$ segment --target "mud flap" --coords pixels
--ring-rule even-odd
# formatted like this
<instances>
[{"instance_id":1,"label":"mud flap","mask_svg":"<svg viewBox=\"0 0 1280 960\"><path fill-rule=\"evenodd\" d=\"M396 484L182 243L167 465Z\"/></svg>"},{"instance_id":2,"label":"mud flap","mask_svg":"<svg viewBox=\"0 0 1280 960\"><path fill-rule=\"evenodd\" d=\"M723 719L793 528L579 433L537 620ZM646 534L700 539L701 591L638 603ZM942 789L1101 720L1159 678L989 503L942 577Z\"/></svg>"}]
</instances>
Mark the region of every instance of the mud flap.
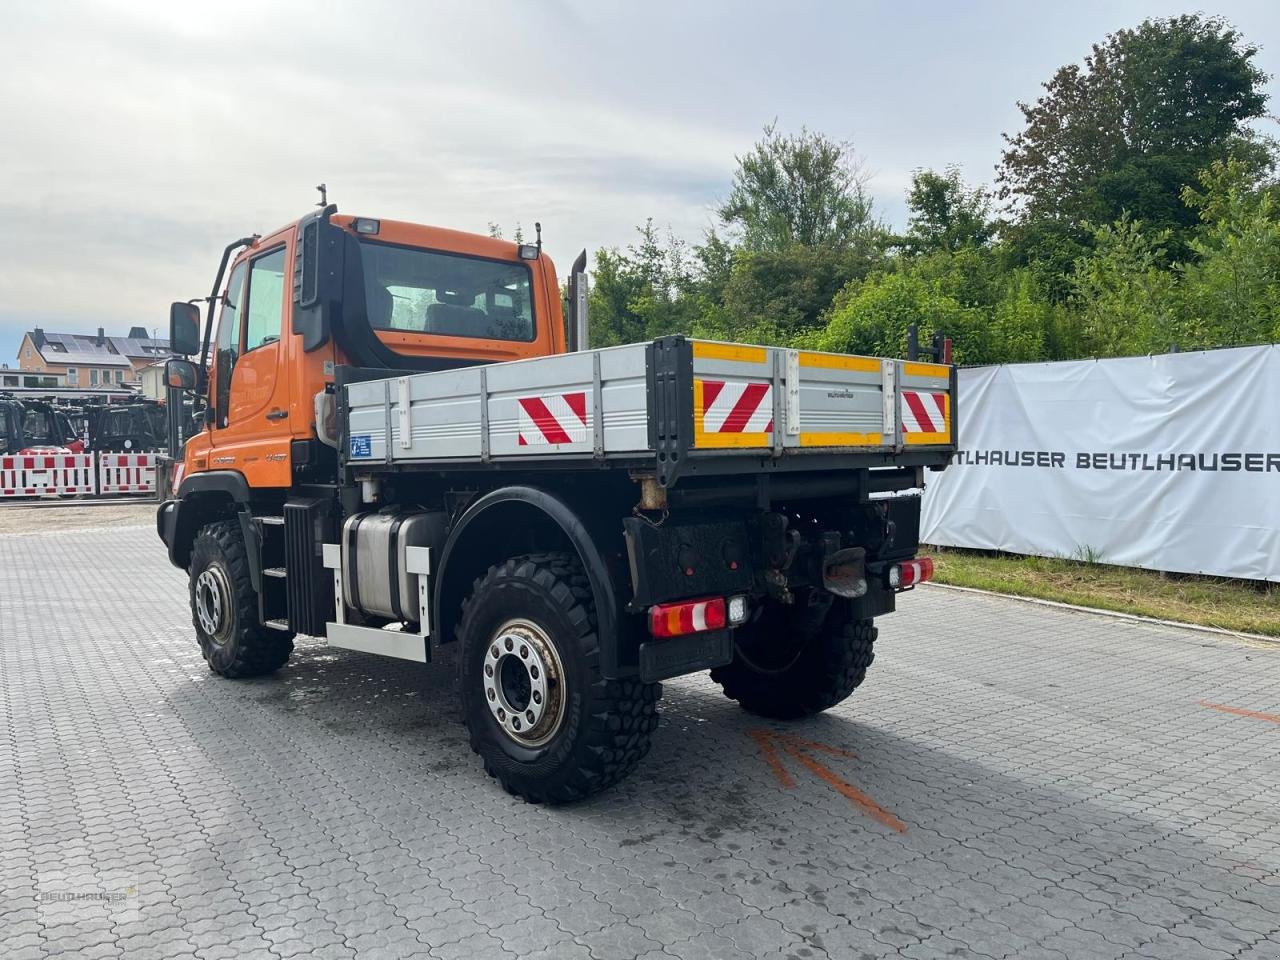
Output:
<instances>
[{"instance_id":1,"label":"mud flap","mask_svg":"<svg viewBox=\"0 0 1280 960\"><path fill-rule=\"evenodd\" d=\"M727 664L732 660L734 651L732 631L726 629L698 633L642 643L639 648L639 671L641 681L654 682Z\"/></svg>"}]
</instances>

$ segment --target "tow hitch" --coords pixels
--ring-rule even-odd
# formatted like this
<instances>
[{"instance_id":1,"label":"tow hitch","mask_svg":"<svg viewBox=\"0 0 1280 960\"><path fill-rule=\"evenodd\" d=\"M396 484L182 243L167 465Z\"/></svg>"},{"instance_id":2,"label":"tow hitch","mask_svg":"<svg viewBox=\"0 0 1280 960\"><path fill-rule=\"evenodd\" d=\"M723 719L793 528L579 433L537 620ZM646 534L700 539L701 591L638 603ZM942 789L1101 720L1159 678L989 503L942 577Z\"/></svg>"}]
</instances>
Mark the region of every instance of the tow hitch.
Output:
<instances>
[{"instance_id":1,"label":"tow hitch","mask_svg":"<svg viewBox=\"0 0 1280 960\"><path fill-rule=\"evenodd\" d=\"M848 598L856 598L866 595L868 587L865 569L865 547L853 547L837 550L825 556L823 564L823 585L828 591L837 596Z\"/></svg>"}]
</instances>

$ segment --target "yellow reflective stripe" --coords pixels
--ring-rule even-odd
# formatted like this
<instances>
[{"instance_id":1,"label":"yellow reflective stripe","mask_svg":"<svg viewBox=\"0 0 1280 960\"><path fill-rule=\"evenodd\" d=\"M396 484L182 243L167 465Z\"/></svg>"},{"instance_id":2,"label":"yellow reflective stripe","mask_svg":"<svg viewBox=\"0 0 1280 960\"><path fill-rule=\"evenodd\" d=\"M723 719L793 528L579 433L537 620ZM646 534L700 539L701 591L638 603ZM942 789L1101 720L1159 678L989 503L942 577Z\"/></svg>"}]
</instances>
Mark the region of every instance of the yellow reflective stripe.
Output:
<instances>
[{"instance_id":1,"label":"yellow reflective stripe","mask_svg":"<svg viewBox=\"0 0 1280 960\"><path fill-rule=\"evenodd\" d=\"M767 358L767 348L710 342L694 341L692 344L693 358L723 360L756 363L764 363Z\"/></svg>"},{"instance_id":2,"label":"yellow reflective stripe","mask_svg":"<svg viewBox=\"0 0 1280 960\"><path fill-rule=\"evenodd\" d=\"M708 433L702 430L699 425L695 425L695 447L704 449L711 448L744 448L767 447L771 444L771 433Z\"/></svg>"},{"instance_id":3,"label":"yellow reflective stripe","mask_svg":"<svg viewBox=\"0 0 1280 960\"><path fill-rule=\"evenodd\" d=\"M921 433L904 433L904 443L907 445L944 445L950 443L950 431L943 432Z\"/></svg>"},{"instance_id":4,"label":"yellow reflective stripe","mask_svg":"<svg viewBox=\"0 0 1280 960\"><path fill-rule=\"evenodd\" d=\"M936 377L949 378L951 369L947 365L917 362L908 362L903 365L905 376Z\"/></svg>"},{"instance_id":5,"label":"yellow reflective stripe","mask_svg":"<svg viewBox=\"0 0 1280 960\"><path fill-rule=\"evenodd\" d=\"M799 365L803 367L850 370L864 372L873 372L878 373L881 369L881 361L873 358L827 354L801 351L799 355Z\"/></svg>"}]
</instances>

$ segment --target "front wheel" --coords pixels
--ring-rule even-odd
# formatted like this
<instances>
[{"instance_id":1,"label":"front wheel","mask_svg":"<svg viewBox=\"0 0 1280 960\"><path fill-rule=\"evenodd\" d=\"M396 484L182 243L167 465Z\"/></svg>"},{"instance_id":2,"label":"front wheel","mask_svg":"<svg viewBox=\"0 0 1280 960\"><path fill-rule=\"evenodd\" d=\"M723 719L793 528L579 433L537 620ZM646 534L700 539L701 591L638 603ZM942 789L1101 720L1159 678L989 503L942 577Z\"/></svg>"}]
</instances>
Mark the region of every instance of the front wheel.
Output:
<instances>
[{"instance_id":1,"label":"front wheel","mask_svg":"<svg viewBox=\"0 0 1280 960\"><path fill-rule=\"evenodd\" d=\"M562 803L580 799L604 789L624 778L649 751L650 736L657 725L656 705L661 685L630 679L608 680L601 675L596 615L589 584L579 561L572 554L550 553L515 557L490 568L464 604L459 630L462 648L459 669L463 714L473 750L483 758L486 771L508 791L531 802Z\"/></svg>"},{"instance_id":2,"label":"front wheel","mask_svg":"<svg viewBox=\"0 0 1280 960\"><path fill-rule=\"evenodd\" d=\"M842 702L861 684L872 661L877 630L871 619L853 619L848 600L834 599L826 609L768 603L756 620L735 629L735 657L728 665L711 670L711 678L722 686L724 694L752 713L773 719L794 719L820 712Z\"/></svg>"},{"instance_id":3,"label":"front wheel","mask_svg":"<svg viewBox=\"0 0 1280 960\"><path fill-rule=\"evenodd\" d=\"M242 678L272 673L286 663L293 650L293 634L266 627L259 622L257 596L252 586L246 549L236 521L219 521L205 526L198 533L193 544L189 574L190 600L194 625L203 656L212 672L228 678Z\"/></svg>"}]
</instances>

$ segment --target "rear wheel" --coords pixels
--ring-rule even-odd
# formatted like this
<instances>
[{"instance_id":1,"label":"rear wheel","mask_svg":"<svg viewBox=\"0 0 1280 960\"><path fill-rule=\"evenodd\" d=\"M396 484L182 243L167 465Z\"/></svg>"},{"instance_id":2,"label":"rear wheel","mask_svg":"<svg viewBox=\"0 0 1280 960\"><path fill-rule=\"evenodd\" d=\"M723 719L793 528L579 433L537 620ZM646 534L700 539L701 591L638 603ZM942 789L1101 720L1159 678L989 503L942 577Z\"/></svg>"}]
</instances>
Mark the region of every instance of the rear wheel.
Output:
<instances>
[{"instance_id":1,"label":"rear wheel","mask_svg":"<svg viewBox=\"0 0 1280 960\"><path fill-rule=\"evenodd\" d=\"M873 645L878 632L871 619L853 619L850 602L835 598L825 610L801 604L785 605L771 602L764 607L759 618L735 629L735 654L731 664L711 670L711 678L720 684L724 693L749 712L774 719L794 719L816 713L842 702L861 684L874 657Z\"/></svg>"},{"instance_id":2,"label":"rear wheel","mask_svg":"<svg viewBox=\"0 0 1280 960\"><path fill-rule=\"evenodd\" d=\"M233 521L221 521L204 526L194 540L189 570L191 607L195 629L202 653L211 671L228 678L241 678L271 673L285 664L292 652L294 634L265 627L259 622L257 596L252 587L246 551L238 524Z\"/></svg>"},{"instance_id":3,"label":"rear wheel","mask_svg":"<svg viewBox=\"0 0 1280 960\"><path fill-rule=\"evenodd\" d=\"M482 757L486 770L510 792L532 802L562 803L580 799L609 787L627 775L648 752L651 734L657 725L656 705L661 685L633 680L607 680L601 675L596 616L589 584L577 557L563 552L516 557L490 568L464 605L459 631L461 641L460 684L463 713L473 750Z\"/></svg>"}]
</instances>

